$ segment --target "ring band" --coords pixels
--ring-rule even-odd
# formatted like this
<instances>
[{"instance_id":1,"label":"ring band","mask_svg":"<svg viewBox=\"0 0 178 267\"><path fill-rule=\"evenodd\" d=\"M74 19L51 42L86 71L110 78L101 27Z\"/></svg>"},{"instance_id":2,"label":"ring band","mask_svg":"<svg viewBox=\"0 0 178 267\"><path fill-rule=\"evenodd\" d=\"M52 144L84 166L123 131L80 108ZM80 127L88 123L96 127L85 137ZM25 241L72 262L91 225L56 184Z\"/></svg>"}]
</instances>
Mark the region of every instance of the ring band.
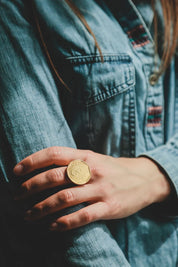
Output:
<instances>
[{"instance_id":1,"label":"ring band","mask_svg":"<svg viewBox=\"0 0 178 267\"><path fill-rule=\"evenodd\" d=\"M72 182L77 185L81 185L85 184L90 180L91 176L90 168L89 167L87 163L79 159L78 159L70 162L67 168L67 175L71 182Z\"/></svg>"}]
</instances>

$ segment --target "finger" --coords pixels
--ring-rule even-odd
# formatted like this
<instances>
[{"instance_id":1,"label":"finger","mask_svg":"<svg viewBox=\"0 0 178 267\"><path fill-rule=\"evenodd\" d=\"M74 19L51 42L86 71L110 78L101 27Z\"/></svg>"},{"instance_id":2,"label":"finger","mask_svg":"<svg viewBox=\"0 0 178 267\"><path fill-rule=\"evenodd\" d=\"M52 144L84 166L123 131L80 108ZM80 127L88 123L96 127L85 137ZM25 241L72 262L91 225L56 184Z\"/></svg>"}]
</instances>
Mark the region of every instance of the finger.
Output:
<instances>
[{"instance_id":1,"label":"finger","mask_svg":"<svg viewBox=\"0 0 178 267\"><path fill-rule=\"evenodd\" d=\"M91 154L93 155L94 153L90 151L86 150L82 150L66 147L50 147L37 152L29 156L24 159L14 167L14 173L17 175L23 175L31 172L37 169L43 168L48 166L55 165L64 166L69 164L71 160L80 159L86 161Z\"/></svg>"},{"instance_id":2,"label":"finger","mask_svg":"<svg viewBox=\"0 0 178 267\"><path fill-rule=\"evenodd\" d=\"M66 175L66 167L61 167L59 168L55 168L51 170L46 171L39 174L28 180L22 184L18 193L15 198L17 200L26 198L32 195L43 191L47 189L62 185L69 184L70 182Z\"/></svg>"},{"instance_id":3,"label":"finger","mask_svg":"<svg viewBox=\"0 0 178 267\"><path fill-rule=\"evenodd\" d=\"M86 185L75 187L63 190L51 196L39 203L35 205L32 209L27 211L26 214L25 219L31 221L37 220L43 218L43 217L61 210L68 207L85 202L89 201L93 201L98 199L102 197L101 193L99 191L96 186L91 185L93 184L88 184L86 188Z\"/></svg>"},{"instance_id":4,"label":"finger","mask_svg":"<svg viewBox=\"0 0 178 267\"><path fill-rule=\"evenodd\" d=\"M73 229L79 227L83 226L90 223L98 220L105 219L107 212L108 214L108 209L107 205L103 202L97 202L97 203L90 205L78 211L65 216L63 216L58 219L50 225L50 230L53 231L65 231Z\"/></svg>"}]
</instances>

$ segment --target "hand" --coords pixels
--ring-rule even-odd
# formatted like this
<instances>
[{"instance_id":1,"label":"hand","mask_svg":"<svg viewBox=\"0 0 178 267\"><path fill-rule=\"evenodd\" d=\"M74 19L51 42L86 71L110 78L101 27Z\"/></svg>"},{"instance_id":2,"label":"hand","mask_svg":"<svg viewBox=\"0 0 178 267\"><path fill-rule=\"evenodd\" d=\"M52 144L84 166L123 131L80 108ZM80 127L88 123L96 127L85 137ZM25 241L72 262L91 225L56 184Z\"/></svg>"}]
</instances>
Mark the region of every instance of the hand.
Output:
<instances>
[{"instance_id":1,"label":"hand","mask_svg":"<svg viewBox=\"0 0 178 267\"><path fill-rule=\"evenodd\" d=\"M73 159L80 159L86 161L90 168L92 177L88 184L77 186L62 190L52 195L46 199L34 205L31 210L27 211L26 215L26 219L30 221L37 220L63 209L80 203L87 202L87 206L76 212L60 217L51 224L50 229L62 231L67 230L81 226L97 220L103 220L123 218L128 216L155 202L160 202L167 198L170 193L170 186L168 181L165 176L154 162L147 158L143 157L131 159L125 158L116 158L92 152L93 151L81 150L64 147L51 147L32 154L20 162L14 169L15 175L24 175L38 169L56 164L56 168L43 172L33 177L22 184L21 189L22 194L17 197L21 199L25 198L49 188L70 183L66 176L66 167Z\"/></svg>"}]
</instances>

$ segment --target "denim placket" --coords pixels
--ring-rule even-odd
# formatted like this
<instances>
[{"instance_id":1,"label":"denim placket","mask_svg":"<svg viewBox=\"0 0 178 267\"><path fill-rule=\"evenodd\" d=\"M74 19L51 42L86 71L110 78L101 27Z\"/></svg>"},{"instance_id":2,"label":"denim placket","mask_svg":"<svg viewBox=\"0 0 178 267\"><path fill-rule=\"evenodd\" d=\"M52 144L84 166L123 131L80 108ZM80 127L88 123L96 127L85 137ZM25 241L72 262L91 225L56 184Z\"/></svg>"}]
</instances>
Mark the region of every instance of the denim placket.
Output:
<instances>
[{"instance_id":1,"label":"denim placket","mask_svg":"<svg viewBox=\"0 0 178 267\"><path fill-rule=\"evenodd\" d=\"M147 80L148 87L147 96L146 110L145 125L145 134L146 146L147 150L149 150L153 149L158 146L163 144L164 140L164 109L163 88L163 79L161 76L158 81L157 84L152 85L149 80L149 78L151 75L151 66L149 65L145 65L144 68L145 73Z\"/></svg>"},{"instance_id":2,"label":"denim placket","mask_svg":"<svg viewBox=\"0 0 178 267\"><path fill-rule=\"evenodd\" d=\"M175 123L174 130L175 128L175 133L178 132L178 74L175 79ZM176 53L175 62L175 70L177 70L178 68L178 52Z\"/></svg>"},{"instance_id":3,"label":"denim placket","mask_svg":"<svg viewBox=\"0 0 178 267\"><path fill-rule=\"evenodd\" d=\"M164 140L163 125L164 127L164 114L163 91L163 79L161 76L156 84L152 80L152 76L154 68L154 53L155 55L154 46L154 42L150 32L137 8L131 0L122 2L122 9L115 6L117 4L113 3L112 6L115 15L118 19L129 39L131 46L131 48L140 60L142 62L143 70L145 77L146 83L147 97L145 105L145 116L144 129L145 142L146 150L150 150L159 145L163 144ZM131 129L130 133L130 141L131 153L133 156L133 145L135 145L135 141L133 137L135 130L134 131L135 125L133 118L133 112L132 105L130 107L130 125ZM160 62L159 56L157 56L158 65Z\"/></svg>"}]
</instances>

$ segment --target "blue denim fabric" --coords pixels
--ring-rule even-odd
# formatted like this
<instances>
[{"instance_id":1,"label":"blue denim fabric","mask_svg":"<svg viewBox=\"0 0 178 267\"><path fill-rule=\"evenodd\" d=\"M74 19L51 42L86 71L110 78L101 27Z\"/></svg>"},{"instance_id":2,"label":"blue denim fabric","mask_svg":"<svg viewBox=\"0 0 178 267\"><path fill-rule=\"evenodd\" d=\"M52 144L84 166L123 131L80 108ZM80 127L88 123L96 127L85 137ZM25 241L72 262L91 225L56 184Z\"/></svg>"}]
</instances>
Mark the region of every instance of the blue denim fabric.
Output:
<instances>
[{"instance_id":1,"label":"blue denim fabric","mask_svg":"<svg viewBox=\"0 0 178 267\"><path fill-rule=\"evenodd\" d=\"M124 267L177 266L178 249L177 230L177 217L170 217L169 211L173 206L177 212L177 197L161 207L155 205L125 219L108 222L97 222L64 234L48 232L48 226L50 218L38 223L28 223L23 220L24 211L33 204L54 192L50 190L23 203L16 203L13 199L13 192L26 177L18 178L13 175L12 170L15 164L28 155L43 148L53 146L65 146L89 149L116 157L133 157L144 155L153 159L166 171L175 189L178 193L178 138L176 134L178 127L178 95L176 58L167 72L155 85L151 85L149 80L154 64L154 45L151 25L153 14L147 1L134 5L132 1L125 1L120 4L116 1L88 0L83 1L79 0L74 1L83 14L94 33L101 48L104 60L103 64L91 36L80 21L64 1L34 0L33 3L48 50L56 68L72 92L68 92L58 81L49 63L39 37L32 9L32 1L23 0L0 0L0 178L0 267L10 266L23 267L33 266L54 267L61 266ZM83 204L64 211L66 213L81 208Z\"/></svg>"}]
</instances>

